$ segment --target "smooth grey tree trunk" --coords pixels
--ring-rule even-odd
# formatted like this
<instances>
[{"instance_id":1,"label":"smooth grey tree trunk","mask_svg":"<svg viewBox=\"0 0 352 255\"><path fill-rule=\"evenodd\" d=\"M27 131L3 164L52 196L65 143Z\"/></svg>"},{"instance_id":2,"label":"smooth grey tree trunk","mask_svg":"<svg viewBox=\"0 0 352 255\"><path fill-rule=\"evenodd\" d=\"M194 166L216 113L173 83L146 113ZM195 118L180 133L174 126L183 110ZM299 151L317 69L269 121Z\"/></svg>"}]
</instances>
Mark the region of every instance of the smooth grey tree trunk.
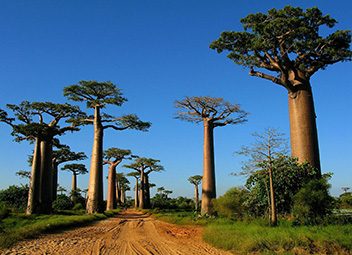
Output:
<instances>
[{"instance_id":1,"label":"smooth grey tree trunk","mask_svg":"<svg viewBox=\"0 0 352 255\"><path fill-rule=\"evenodd\" d=\"M31 174L29 190L27 207L26 212L27 216L38 212L39 208L40 184L40 145L41 141L37 138L35 142L33 157Z\"/></svg>"},{"instance_id":2,"label":"smooth grey tree trunk","mask_svg":"<svg viewBox=\"0 0 352 255\"><path fill-rule=\"evenodd\" d=\"M203 172L202 191L202 195L201 214L205 214L212 215L213 211L212 199L216 198L215 175L214 151L213 132L214 128L212 122L204 120L204 139L203 154Z\"/></svg>"},{"instance_id":3,"label":"smooth grey tree trunk","mask_svg":"<svg viewBox=\"0 0 352 255\"><path fill-rule=\"evenodd\" d=\"M91 161L90 170L90 175L88 191L88 196L86 209L87 213L92 214L97 212L101 212L105 209L102 207L103 203L103 168L102 164L103 158L103 127L101 123L100 109L97 105L95 108L94 121L94 140L93 144Z\"/></svg>"}]
</instances>

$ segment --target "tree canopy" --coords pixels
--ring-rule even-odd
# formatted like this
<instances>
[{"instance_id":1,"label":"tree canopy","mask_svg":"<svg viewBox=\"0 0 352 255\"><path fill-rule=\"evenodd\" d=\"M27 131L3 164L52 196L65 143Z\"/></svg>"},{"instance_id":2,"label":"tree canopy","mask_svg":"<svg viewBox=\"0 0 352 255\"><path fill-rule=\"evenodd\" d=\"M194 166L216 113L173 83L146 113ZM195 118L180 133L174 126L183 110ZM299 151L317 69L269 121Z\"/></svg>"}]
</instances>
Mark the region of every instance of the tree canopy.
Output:
<instances>
[{"instance_id":1,"label":"tree canopy","mask_svg":"<svg viewBox=\"0 0 352 255\"><path fill-rule=\"evenodd\" d=\"M74 163L72 164L66 164L63 168L62 166L61 170L65 170L70 171L75 175L79 175L88 173L88 172L84 164L78 164Z\"/></svg>"},{"instance_id":2,"label":"tree canopy","mask_svg":"<svg viewBox=\"0 0 352 255\"><path fill-rule=\"evenodd\" d=\"M323 26L331 28L338 22L328 15L323 15L321 11L315 7L304 10L298 7L287 6L280 10L274 9L269 10L267 14L261 13L251 14L240 20L243 26L245 31L241 32L227 31L222 33L218 39L211 43L210 48L215 50L219 53L225 51L229 52L228 57L237 64L250 68L250 75L267 79L283 86L291 92L295 92L295 86L303 80L308 81L311 76L317 71L337 62L351 60L352 53L350 49L351 35L350 30L338 30L331 34L325 37L319 33L319 29ZM261 69L265 69L271 72L266 73L254 70L255 67ZM276 76L271 74L272 71L278 75Z\"/></svg>"},{"instance_id":3,"label":"tree canopy","mask_svg":"<svg viewBox=\"0 0 352 255\"><path fill-rule=\"evenodd\" d=\"M196 186L200 184L202 180L202 176L200 175L196 175L194 176L190 176L188 179L188 181L192 184L196 185Z\"/></svg>"},{"instance_id":4,"label":"tree canopy","mask_svg":"<svg viewBox=\"0 0 352 255\"><path fill-rule=\"evenodd\" d=\"M222 98L217 98L205 96L200 97L187 97L181 100L175 102L175 107L181 109L176 113L176 118L187 121L196 123L201 122L205 119L209 120L213 122L214 126L224 126L228 124L235 124L245 122L246 120L247 113L240 109L240 106L237 104L232 104L226 101ZM237 117L230 118L230 115L236 113Z\"/></svg>"}]
</instances>

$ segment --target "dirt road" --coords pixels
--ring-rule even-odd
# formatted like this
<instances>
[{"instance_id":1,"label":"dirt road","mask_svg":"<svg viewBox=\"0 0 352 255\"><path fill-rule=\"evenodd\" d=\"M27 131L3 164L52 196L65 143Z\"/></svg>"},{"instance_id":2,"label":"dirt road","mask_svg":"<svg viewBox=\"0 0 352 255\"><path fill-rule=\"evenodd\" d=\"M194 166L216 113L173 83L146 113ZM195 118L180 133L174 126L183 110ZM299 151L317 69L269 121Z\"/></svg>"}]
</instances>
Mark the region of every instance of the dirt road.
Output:
<instances>
[{"instance_id":1,"label":"dirt road","mask_svg":"<svg viewBox=\"0 0 352 255\"><path fill-rule=\"evenodd\" d=\"M88 226L53 234L44 235L34 240L29 240L23 241L8 250L1 253L5 255L20 254L58 254L73 255L77 254L82 255L90 254L94 255L101 254L110 254L123 255L134 254L143 255L152 254L179 255L183 254L188 255L215 255L230 254L230 253L213 248L201 240L201 229L193 227L181 227L156 220L149 216L136 211L129 210L113 218L111 218Z\"/></svg>"}]
</instances>

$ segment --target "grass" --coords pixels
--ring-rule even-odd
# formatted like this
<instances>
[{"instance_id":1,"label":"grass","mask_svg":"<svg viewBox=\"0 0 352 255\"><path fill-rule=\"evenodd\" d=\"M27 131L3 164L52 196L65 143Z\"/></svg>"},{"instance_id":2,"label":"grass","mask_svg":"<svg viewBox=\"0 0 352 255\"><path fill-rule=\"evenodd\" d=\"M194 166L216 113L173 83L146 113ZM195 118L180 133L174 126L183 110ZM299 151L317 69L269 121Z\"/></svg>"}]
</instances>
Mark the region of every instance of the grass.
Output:
<instances>
[{"instance_id":1,"label":"grass","mask_svg":"<svg viewBox=\"0 0 352 255\"><path fill-rule=\"evenodd\" d=\"M90 215L84 214L84 211L61 211L60 214L44 215L32 215L28 216L24 214L12 214L8 217L0 221L0 248L7 248L21 240L29 238L34 238L42 233L47 232L65 229L72 227L81 226L99 220L105 219L112 216L120 210L114 210L112 211L108 211L103 214L96 214Z\"/></svg>"},{"instance_id":2,"label":"grass","mask_svg":"<svg viewBox=\"0 0 352 255\"><path fill-rule=\"evenodd\" d=\"M158 219L171 223L183 225L204 225L203 239L210 244L216 247L231 251L237 254L335 254L351 254L352 248L352 224L340 225L312 226L292 226L291 222L287 221L280 221L280 225L276 227L270 227L265 220L237 221L221 218L212 218L198 217L191 212L174 212L170 211L164 212L161 211L153 215Z\"/></svg>"}]
</instances>

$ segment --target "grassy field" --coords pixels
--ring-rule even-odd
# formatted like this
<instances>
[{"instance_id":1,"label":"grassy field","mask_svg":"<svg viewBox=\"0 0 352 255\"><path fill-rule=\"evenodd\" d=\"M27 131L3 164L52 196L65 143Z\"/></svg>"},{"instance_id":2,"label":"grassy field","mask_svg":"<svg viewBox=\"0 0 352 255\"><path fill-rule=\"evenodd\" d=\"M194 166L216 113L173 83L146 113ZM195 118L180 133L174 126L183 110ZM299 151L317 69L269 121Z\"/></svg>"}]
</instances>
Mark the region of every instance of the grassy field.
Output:
<instances>
[{"instance_id":1,"label":"grassy field","mask_svg":"<svg viewBox=\"0 0 352 255\"><path fill-rule=\"evenodd\" d=\"M205 225L203 236L205 241L216 247L232 251L237 254L335 254L352 254L352 224L342 225L312 226L292 226L290 221L281 221L279 226L275 227L268 226L266 221L262 220L242 221L233 221L228 219L216 218L204 218L198 217L190 212L161 212L154 214L156 218L175 224L198 225Z\"/></svg>"},{"instance_id":2,"label":"grassy field","mask_svg":"<svg viewBox=\"0 0 352 255\"><path fill-rule=\"evenodd\" d=\"M33 238L37 236L42 233L62 229L64 229L76 226L81 226L97 220L105 219L114 215L118 210L110 211L101 214L96 214L90 215L84 214L84 211L63 211L59 214L47 215L33 215L29 216L22 214L12 214L8 217L0 221L0 248L7 248L19 241L28 238Z\"/></svg>"}]
</instances>

